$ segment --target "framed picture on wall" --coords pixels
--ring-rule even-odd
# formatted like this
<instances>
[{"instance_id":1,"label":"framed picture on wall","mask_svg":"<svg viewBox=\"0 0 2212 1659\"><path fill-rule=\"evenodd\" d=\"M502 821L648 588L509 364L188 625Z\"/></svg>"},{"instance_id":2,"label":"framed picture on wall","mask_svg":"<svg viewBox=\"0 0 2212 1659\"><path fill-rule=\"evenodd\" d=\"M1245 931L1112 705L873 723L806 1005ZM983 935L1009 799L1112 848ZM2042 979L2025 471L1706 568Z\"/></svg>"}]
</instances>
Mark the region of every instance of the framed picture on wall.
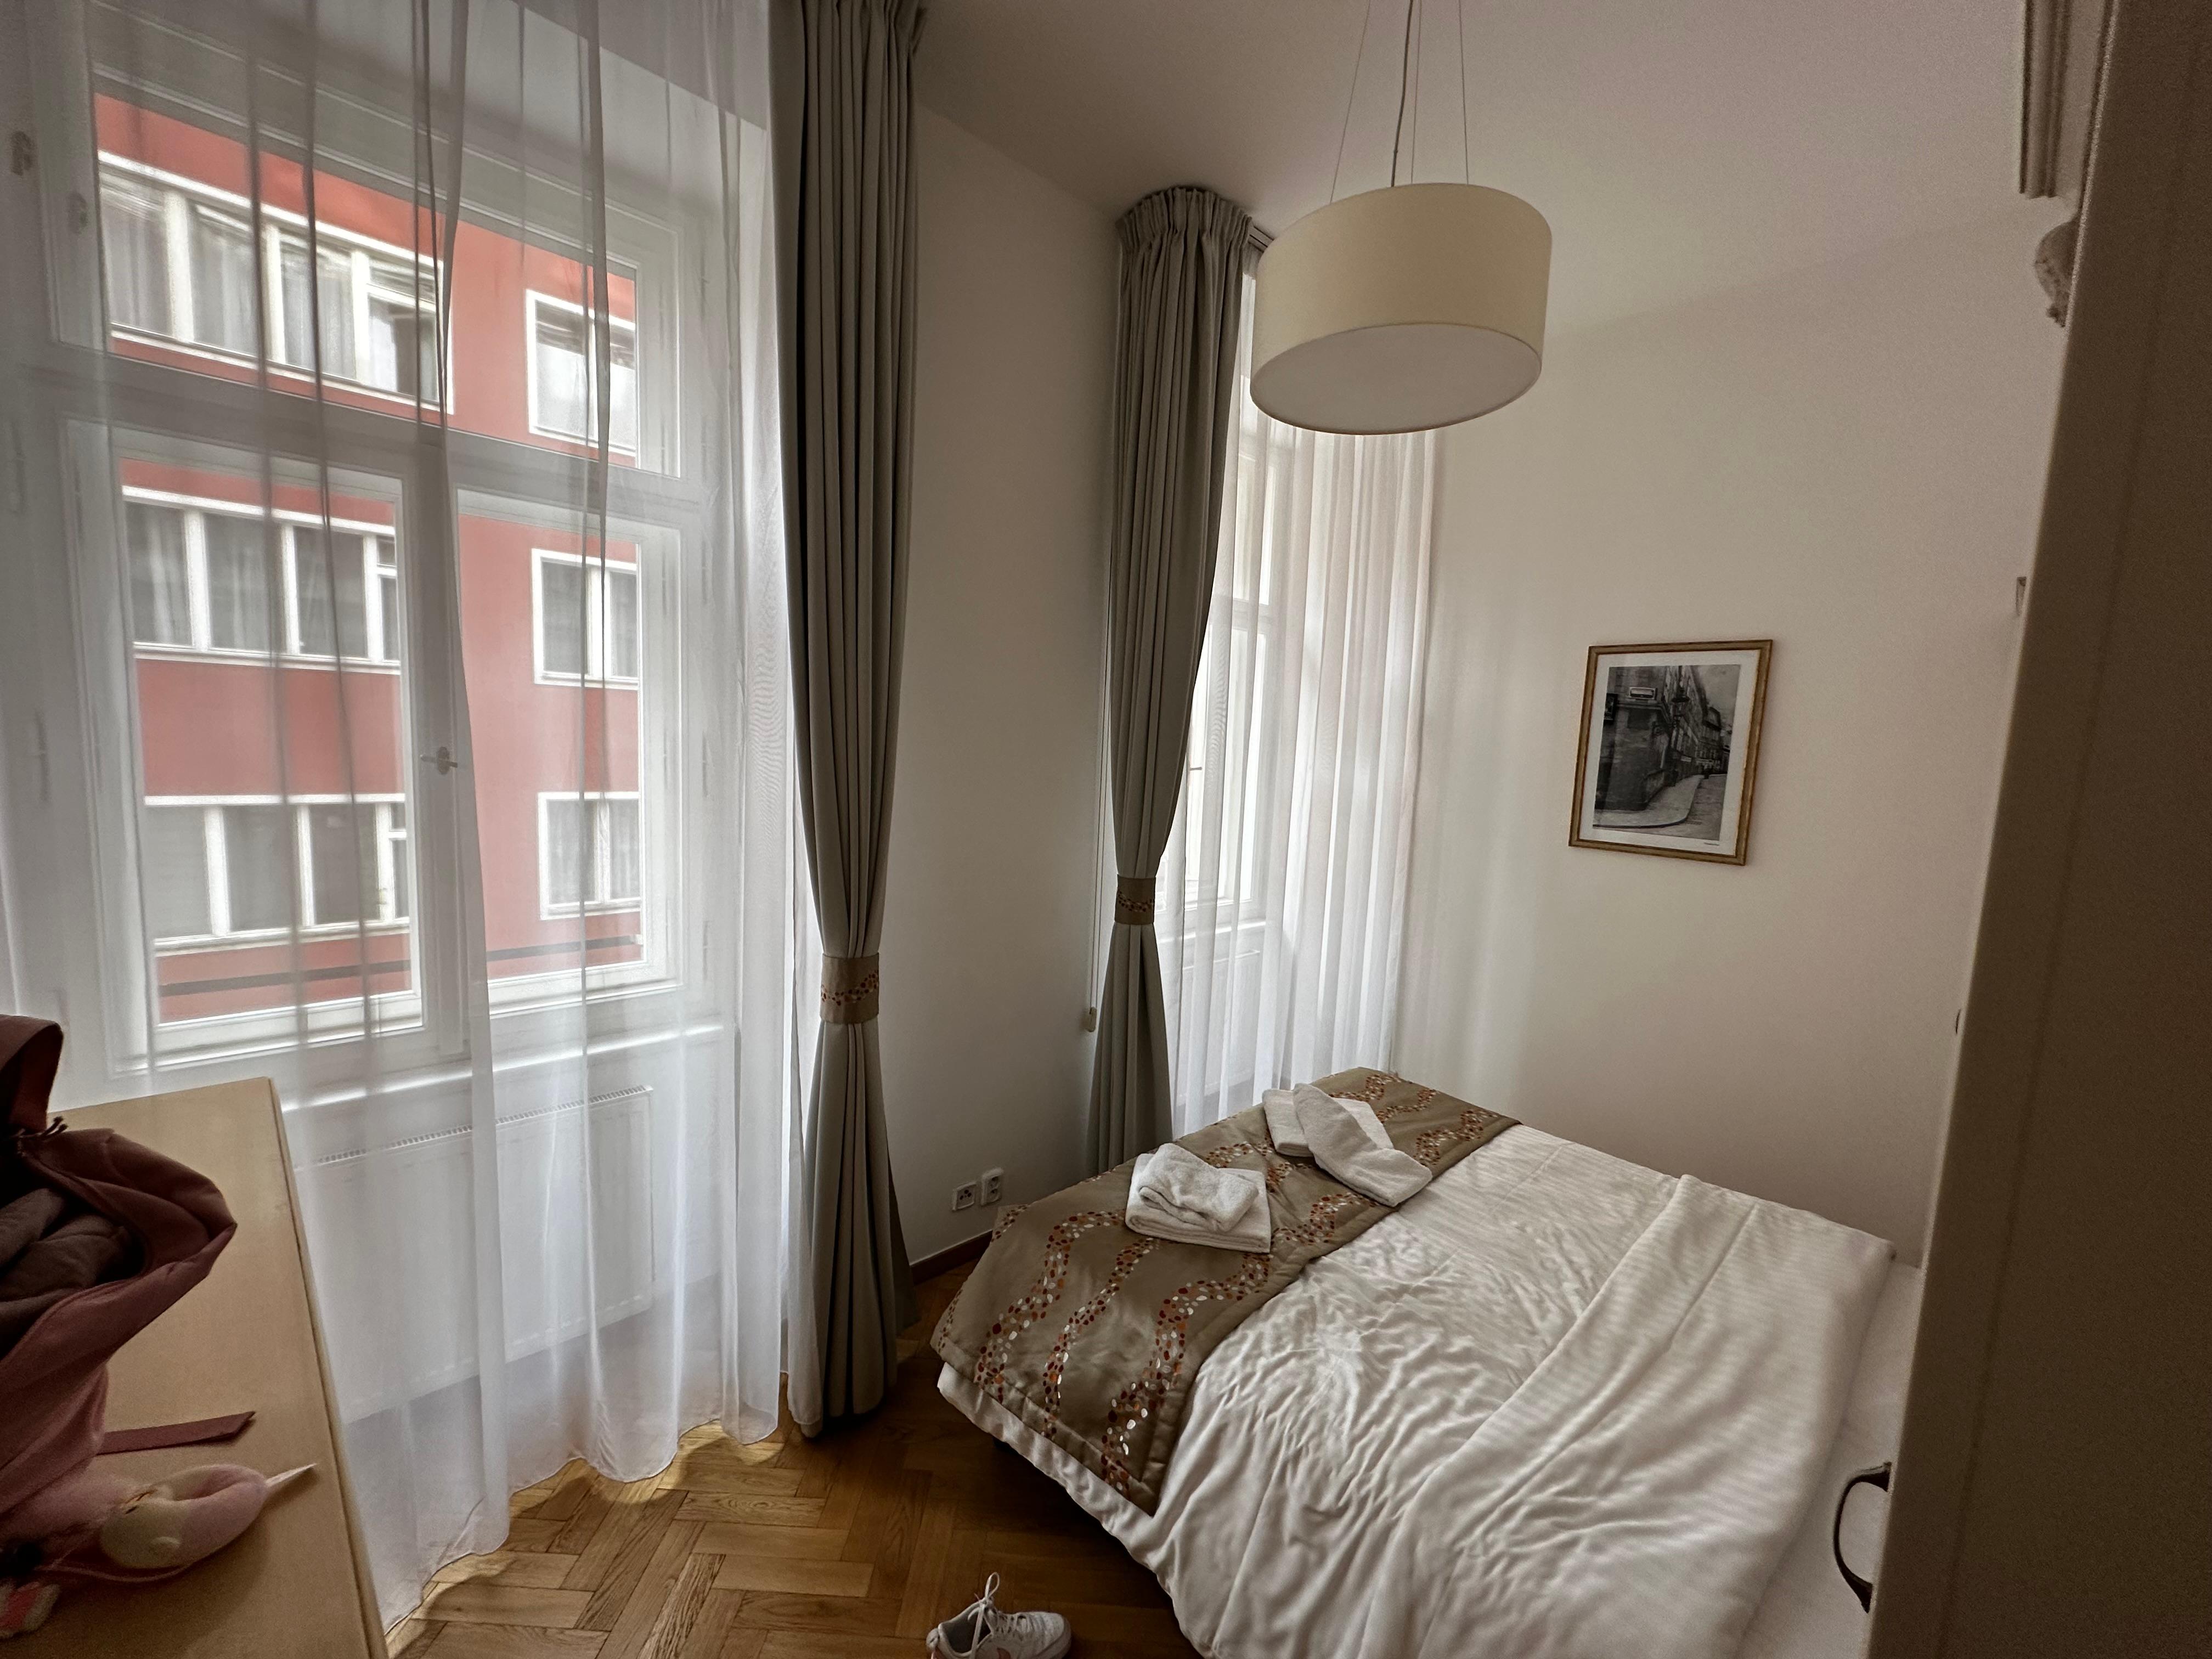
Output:
<instances>
[{"instance_id":1,"label":"framed picture on wall","mask_svg":"<svg viewBox=\"0 0 2212 1659\"><path fill-rule=\"evenodd\" d=\"M1747 860L1763 710L1772 641L1594 647L1589 654L1582 712L1571 844L1741 865Z\"/></svg>"}]
</instances>

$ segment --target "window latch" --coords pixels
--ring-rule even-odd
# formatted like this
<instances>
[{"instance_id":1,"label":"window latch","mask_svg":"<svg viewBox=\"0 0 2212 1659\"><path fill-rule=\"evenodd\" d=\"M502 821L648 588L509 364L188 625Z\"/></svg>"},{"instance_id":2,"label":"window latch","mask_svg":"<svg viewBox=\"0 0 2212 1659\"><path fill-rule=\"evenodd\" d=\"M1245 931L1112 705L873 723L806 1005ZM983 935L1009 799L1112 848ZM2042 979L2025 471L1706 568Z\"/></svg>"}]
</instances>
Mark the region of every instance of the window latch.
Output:
<instances>
[{"instance_id":1,"label":"window latch","mask_svg":"<svg viewBox=\"0 0 2212 1659\"><path fill-rule=\"evenodd\" d=\"M434 765L441 776L460 769L461 763L453 754L448 746L441 745L434 754L418 757L422 763Z\"/></svg>"}]
</instances>

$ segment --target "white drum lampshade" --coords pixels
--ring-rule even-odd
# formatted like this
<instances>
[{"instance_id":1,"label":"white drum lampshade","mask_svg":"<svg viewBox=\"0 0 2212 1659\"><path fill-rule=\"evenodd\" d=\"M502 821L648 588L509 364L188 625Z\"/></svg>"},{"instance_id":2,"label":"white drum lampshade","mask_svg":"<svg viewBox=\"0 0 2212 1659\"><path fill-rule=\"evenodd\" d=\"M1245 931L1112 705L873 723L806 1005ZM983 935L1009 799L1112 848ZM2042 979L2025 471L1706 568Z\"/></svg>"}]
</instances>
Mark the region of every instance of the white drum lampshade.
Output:
<instances>
[{"instance_id":1,"label":"white drum lampshade","mask_svg":"<svg viewBox=\"0 0 2212 1659\"><path fill-rule=\"evenodd\" d=\"M1253 401L1273 418L1309 429L1349 434L1423 431L1467 421L1510 403L1534 385L1541 366L1552 235L1544 217L1526 202L1504 191L1465 184L1431 183L1380 189L1340 199L1293 224L1264 254L1256 270L1251 379Z\"/></svg>"}]
</instances>

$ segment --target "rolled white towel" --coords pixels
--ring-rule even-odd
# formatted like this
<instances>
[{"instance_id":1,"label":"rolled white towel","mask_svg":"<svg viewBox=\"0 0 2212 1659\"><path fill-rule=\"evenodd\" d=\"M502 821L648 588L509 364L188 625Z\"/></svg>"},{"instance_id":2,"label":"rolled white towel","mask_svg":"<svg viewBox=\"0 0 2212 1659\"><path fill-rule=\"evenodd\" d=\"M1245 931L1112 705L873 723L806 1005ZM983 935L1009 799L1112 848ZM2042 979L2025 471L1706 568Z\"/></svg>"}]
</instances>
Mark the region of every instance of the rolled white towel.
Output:
<instances>
[{"instance_id":1,"label":"rolled white towel","mask_svg":"<svg viewBox=\"0 0 2212 1659\"><path fill-rule=\"evenodd\" d=\"M1277 1150L1286 1157L1304 1158L1311 1156L1300 1127L1294 1092L1289 1090L1270 1089L1263 1093L1262 1104L1270 1138Z\"/></svg>"},{"instance_id":2,"label":"rolled white towel","mask_svg":"<svg viewBox=\"0 0 2212 1659\"><path fill-rule=\"evenodd\" d=\"M1376 1146L1345 1103L1310 1090L1297 1097L1301 1129L1315 1160L1331 1176L1364 1194L1395 1207L1426 1186L1432 1172L1422 1162L1393 1147Z\"/></svg>"},{"instance_id":3,"label":"rolled white towel","mask_svg":"<svg viewBox=\"0 0 2212 1659\"><path fill-rule=\"evenodd\" d=\"M1246 1200L1234 1224L1225 1229L1208 1224L1194 1225L1178 1218L1177 1213L1154 1201L1159 1188L1150 1178L1160 1152L1184 1151L1171 1145L1156 1152L1140 1155L1133 1171L1130 1197L1124 1219L1133 1231L1164 1240L1266 1254L1272 1245L1272 1218L1262 1171L1241 1169L1218 1170L1203 1166L1241 1187Z\"/></svg>"},{"instance_id":4,"label":"rolled white towel","mask_svg":"<svg viewBox=\"0 0 2212 1659\"><path fill-rule=\"evenodd\" d=\"M1334 1101L1347 1109L1375 1146L1387 1149L1392 1146L1391 1137L1369 1103L1347 1097L1327 1096L1312 1085L1302 1084L1291 1090L1269 1090L1263 1094L1262 1103L1270 1137L1277 1149L1287 1157L1310 1158L1312 1154L1299 1123L1297 1102L1309 1096L1317 1103Z\"/></svg>"},{"instance_id":5,"label":"rolled white towel","mask_svg":"<svg viewBox=\"0 0 2212 1659\"><path fill-rule=\"evenodd\" d=\"M1231 1171L1214 1167L1176 1143L1169 1142L1158 1149L1132 1173L1131 1201L1182 1226L1224 1232L1232 1231L1254 1202L1251 1186Z\"/></svg>"}]
</instances>

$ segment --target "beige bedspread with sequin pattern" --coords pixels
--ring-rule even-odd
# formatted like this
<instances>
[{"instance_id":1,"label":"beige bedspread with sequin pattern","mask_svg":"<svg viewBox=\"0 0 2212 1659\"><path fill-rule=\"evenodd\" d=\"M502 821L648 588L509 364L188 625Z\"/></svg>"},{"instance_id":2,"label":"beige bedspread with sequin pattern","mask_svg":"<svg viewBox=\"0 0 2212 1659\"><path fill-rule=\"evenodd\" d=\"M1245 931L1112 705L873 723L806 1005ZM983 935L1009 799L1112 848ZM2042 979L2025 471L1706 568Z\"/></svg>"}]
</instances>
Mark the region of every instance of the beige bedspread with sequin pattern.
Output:
<instances>
[{"instance_id":1,"label":"beige bedspread with sequin pattern","mask_svg":"<svg viewBox=\"0 0 2212 1659\"><path fill-rule=\"evenodd\" d=\"M1197 1372L1213 1347L1303 1271L1389 1213L1389 1208L1337 1182L1309 1160L1287 1158L1273 1149L1257 1106L1181 1139L1180 1144L1214 1165L1264 1170L1274 1230L1272 1252L1257 1254L1163 1241L1135 1234L1123 1222L1133 1162L1002 1215L991 1243L936 1328L932 1346L956 1371L1148 1513L1154 1510ZM1359 1069L1319 1080L1324 1091L1369 1101L1398 1147L1438 1172L1514 1125L1514 1120L1382 1072Z\"/></svg>"}]
</instances>

